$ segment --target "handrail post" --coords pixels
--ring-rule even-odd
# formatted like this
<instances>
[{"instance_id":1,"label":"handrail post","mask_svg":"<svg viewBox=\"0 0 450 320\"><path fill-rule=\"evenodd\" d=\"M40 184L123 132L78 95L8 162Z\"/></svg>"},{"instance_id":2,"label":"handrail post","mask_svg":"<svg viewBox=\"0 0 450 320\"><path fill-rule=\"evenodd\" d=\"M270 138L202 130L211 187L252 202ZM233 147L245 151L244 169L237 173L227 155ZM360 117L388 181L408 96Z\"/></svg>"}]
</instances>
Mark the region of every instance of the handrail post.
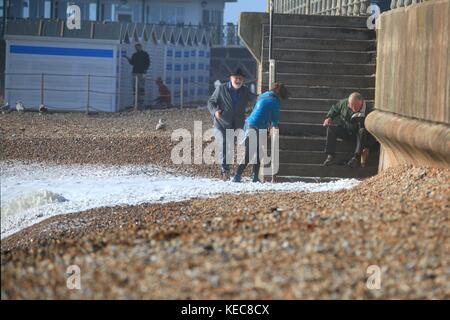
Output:
<instances>
[{"instance_id":1,"label":"handrail post","mask_svg":"<svg viewBox=\"0 0 450 320\"><path fill-rule=\"evenodd\" d=\"M184 105L184 79L185 78L181 77L180 82L180 109L183 109Z\"/></svg>"},{"instance_id":2,"label":"handrail post","mask_svg":"<svg viewBox=\"0 0 450 320\"><path fill-rule=\"evenodd\" d=\"M268 59L269 61L272 59L273 41L273 25L274 7L274 0L270 0L269 15L269 48Z\"/></svg>"},{"instance_id":3,"label":"handrail post","mask_svg":"<svg viewBox=\"0 0 450 320\"><path fill-rule=\"evenodd\" d=\"M134 111L137 111L138 109L138 93L139 89L138 86L139 82L138 80L138 76L136 73L135 78L135 90L134 94L135 92L134 101Z\"/></svg>"},{"instance_id":4,"label":"handrail post","mask_svg":"<svg viewBox=\"0 0 450 320\"><path fill-rule=\"evenodd\" d=\"M89 115L90 101L90 74L88 74L87 77L87 100L86 111L86 115Z\"/></svg>"},{"instance_id":5,"label":"handrail post","mask_svg":"<svg viewBox=\"0 0 450 320\"><path fill-rule=\"evenodd\" d=\"M40 89L41 94L40 101L41 105L44 105L44 73L41 73L41 91Z\"/></svg>"}]
</instances>

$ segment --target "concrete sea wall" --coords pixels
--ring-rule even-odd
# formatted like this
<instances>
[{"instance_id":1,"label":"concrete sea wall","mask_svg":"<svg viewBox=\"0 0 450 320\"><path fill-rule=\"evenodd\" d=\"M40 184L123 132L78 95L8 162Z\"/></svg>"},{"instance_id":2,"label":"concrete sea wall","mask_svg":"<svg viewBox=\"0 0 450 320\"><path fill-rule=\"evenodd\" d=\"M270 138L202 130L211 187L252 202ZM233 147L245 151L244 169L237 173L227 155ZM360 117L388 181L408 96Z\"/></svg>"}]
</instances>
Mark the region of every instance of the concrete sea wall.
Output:
<instances>
[{"instance_id":1,"label":"concrete sea wall","mask_svg":"<svg viewBox=\"0 0 450 320\"><path fill-rule=\"evenodd\" d=\"M420 166L443 167L450 168L450 50L449 46L450 32L450 0L437 0L385 12L381 15L377 32L377 61L375 109L366 119L366 127L381 142L380 170L400 164L407 163Z\"/></svg>"}]
</instances>

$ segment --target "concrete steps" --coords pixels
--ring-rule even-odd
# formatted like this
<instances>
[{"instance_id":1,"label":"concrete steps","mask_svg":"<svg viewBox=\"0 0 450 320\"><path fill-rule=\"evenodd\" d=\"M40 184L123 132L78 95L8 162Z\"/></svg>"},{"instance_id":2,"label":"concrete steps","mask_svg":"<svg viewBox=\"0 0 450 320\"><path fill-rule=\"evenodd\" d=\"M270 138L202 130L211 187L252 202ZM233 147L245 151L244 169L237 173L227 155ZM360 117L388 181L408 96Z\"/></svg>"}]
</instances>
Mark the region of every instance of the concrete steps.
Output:
<instances>
[{"instance_id":1,"label":"concrete steps","mask_svg":"<svg viewBox=\"0 0 450 320\"><path fill-rule=\"evenodd\" d=\"M372 176L377 173L377 166L371 166L363 168L359 167L355 168L350 168L343 165L331 166L324 167L319 164L290 163L289 163L280 163L280 168L277 176L286 177L321 177L350 178L364 178Z\"/></svg>"},{"instance_id":2,"label":"concrete steps","mask_svg":"<svg viewBox=\"0 0 450 320\"><path fill-rule=\"evenodd\" d=\"M273 58L280 61L303 62L305 61L310 62L346 63L359 64L372 64L376 62L376 52L341 51L317 50L295 49L280 49L274 48L273 53ZM263 55L268 58L268 49L263 49Z\"/></svg>"},{"instance_id":3,"label":"concrete steps","mask_svg":"<svg viewBox=\"0 0 450 320\"><path fill-rule=\"evenodd\" d=\"M282 110L280 116L280 169L278 175L284 177L361 178L375 174L377 170L377 154L372 154L367 168L349 168L343 165L352 156L355 146L350 142L338 141L336 159L338 165L326 167L321 166L326 157L324 153L326 129L322 125L325 116L331 106L339 100L347 97L351 93L357 91L364 96L369 109L373 108L376 65L376 41L374 31L366 29L366 17L346 17L294 15L276 14L274 18L273 43L273 57L276 61L276 79L286 85L291 97L282 103ZM268 25L262 25L262 68L260 76L263 91L268 90L268 41L269 29Z\"/></svg>"},{"instance_id":4,"label":"concrete steps","mask_svg":"<svg viewBox=\"0 0 450 320\"><path fill-rule=\"evenodd\" d=\"M346 87L318 87L301 86L287 85L291 98L298 98L321 99L332 100L333 102L328 106L328 110L332 104L343 98L348 97L352 92L357 91L361 93L366 99L370 100L374 100L374 88ZM263 91L268 90L268 85L263 85Z\"/></svg>"},{"instance_id":5,"label":"concrete steps","mask_svg":"<svg viewBox=\"0 0 450 320\"><path fill-rule=\"evenodd\" d=\"M276 25L273 30L273 37L284 37L325 39L342 40L348 40L352 41L359 40L365 40L374 41L374 31L367 28L366 26L362 27L347 27L325 26L315 26L293 25L282 24L280 25ZM268 36L269 32L269 25L264 25L263 28L264 37Z\"/></svg>"},{"instance_id":6,"label":"concrete steps","mask_svg":"<svg viewBox=\"0 0 450 320\"><path fill-rule=\"evenodd\" d=\"M323 152L325 145L325 138L323 137L288 136L280 135L279 140L279 149L286 151L303 151L312 152L316 151ZM354 152L354 146L350 143L338 140L337 147L340 152Z\"/></svg>"},{"instance_id":7,"label":"concrete steps","mask_svg":"<svg viewBox=\"0 0 450 320\"><path fill-rule=\"evenodd\" d=\"M325 118L327 112L325 111L298 110L281 110L280 117L280 122L284 123L285 122L291 122L300 123L300 122L316 124L322 122Z\"/></svg>"},{"instance_id":8,"label":"concrete steps","mask_svg":"<svg viewBox=\"0 0 450 320\"><path fill-rule=\"evenodd\" d=\"M297 136L325 136L326 132L325 126L324 128L321 123L291 122L280 122L279 127L280 125L280 134L286 135Z\"/></svg>"},{"instance_id":9,"label":"concrete steps","mask_svg":"<svg viewBox=\"0 0 450 320\"><path fill-rule=\"evenodd\" d=\"M289 73L285 73L277 72L277 81L284 83L286 85L292 85L314 87L324 86L325 87L345 87L352 88L362 86L366 88L375 88L375 76L369 75L370 76L364 75L335 75L331 74L327 75L317 74L305 74ZM268 83L268 73L264 73L263 78L263 83Z\"/></svg>"},{"instance_id":10,"label":"concrete steps","mask_svg":"<svg viewBox=\"0 0 450 320\"><path fill-rule=\"evenodd\" d=\"M328 75L346 75L350 76L361 75L365 76L370 75L370 76L375 75L376 69L375 64L356 64L348 63L346 64L342 63L320 62L298 62L277 60L277 73L282 74L305 74ZM263 70L264 74L268 74L268 63L263 63Z\"/></svg>"},{"instance_id":11,"label":"concrete steps","mask_svg":"<svg viewBox=\"0 0 450 320\"><path fill-rule=\"evenodd\" d=\"M274 14L274 25L282 25L305 26L313 26L332 27L355 28L361 29L366 27L366 23L367 17L351 16L336 16L314 15L287 14L286 14Z\"/></svg>"},{"instance_id":12,"label":"concrete steps","mask_svg":"<svg viewBox=\"0 0 450 320\"><path fill-rule=\"evenodd\" d=\"M306 151L300 150L302 151L288 150L280 150L280 159L283 159L283 163L291 163L314 164L319 164L323 162L326 157L322 151ZM336 158L338 162L343 161L348 161L352 156L352 152L340 152L336 154Z\"/></svg>"},{"instance_id":13,"label":"concrete steps","mask_svg":"<svg viewBox=\"0 0 450 320\"><path fill-rule=\"evenodd\" d=\"M296 49L319 50L333 50L356 51L376 51L376 41L372 40L359 40L349 39L345 40L341 39L325 39L294 37L280 36L276 36L273 43L274 47L282 48L287 49ZM268 47L268 41L269 37L267 36L264 40L264 48L267 49Z\"/></svg>"},{"instance_id":14,"label":"concrete steps","mask_svg":"<svg viewBox=\"0 0 450 320\"><path fill-rule=\"evenodd\" d=\"M290 98L282 103L282 107L281 105L282 110L287 110L322 111L326 112L331 108L329 107L337 101L333 99L305 98ZM373 100L366 100L366 104L368 108L373 108Z\"/></svg>"}]
</instances>

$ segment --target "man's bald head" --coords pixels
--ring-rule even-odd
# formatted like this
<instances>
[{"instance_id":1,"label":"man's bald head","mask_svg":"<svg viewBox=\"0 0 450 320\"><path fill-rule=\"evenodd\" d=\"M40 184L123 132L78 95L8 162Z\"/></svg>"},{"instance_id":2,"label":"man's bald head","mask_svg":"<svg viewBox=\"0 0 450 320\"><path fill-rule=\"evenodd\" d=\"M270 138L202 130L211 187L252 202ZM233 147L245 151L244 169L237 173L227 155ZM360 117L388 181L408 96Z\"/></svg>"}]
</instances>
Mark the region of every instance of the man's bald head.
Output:
<instances>
[{"instance_id":1,"label":"man's bald head","mask_svg":"<svg viewBox=\"0 0 450 320\"><path fill-rule=\"evenodd\" d=\"M353 92L349 97L348 100L348 104L354 113L355 111L355 113L360 111L364 103L364 99L361 94L357 92Z\"/></svg>"}]
</instances>

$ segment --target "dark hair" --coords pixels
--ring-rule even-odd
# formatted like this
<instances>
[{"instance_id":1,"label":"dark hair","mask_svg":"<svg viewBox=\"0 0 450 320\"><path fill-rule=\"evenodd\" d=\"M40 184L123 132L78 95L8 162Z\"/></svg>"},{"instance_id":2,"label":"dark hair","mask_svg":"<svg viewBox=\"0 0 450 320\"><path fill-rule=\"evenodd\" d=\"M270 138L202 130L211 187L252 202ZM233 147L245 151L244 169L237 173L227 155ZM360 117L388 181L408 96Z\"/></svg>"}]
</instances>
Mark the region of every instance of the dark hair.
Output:
<instances>
[{"instance_id":1,"label":"dark hair","mask_svg":"<svg viewBox=\"0 0 450 320\"><path fill-rule=\"evenodd\" d=\"M270 90L274 92L280 99L284 100L288 98L289 96L288 90L287 89L284 84L276 82L271 88Z\"/></svg>"}]
</instances>

